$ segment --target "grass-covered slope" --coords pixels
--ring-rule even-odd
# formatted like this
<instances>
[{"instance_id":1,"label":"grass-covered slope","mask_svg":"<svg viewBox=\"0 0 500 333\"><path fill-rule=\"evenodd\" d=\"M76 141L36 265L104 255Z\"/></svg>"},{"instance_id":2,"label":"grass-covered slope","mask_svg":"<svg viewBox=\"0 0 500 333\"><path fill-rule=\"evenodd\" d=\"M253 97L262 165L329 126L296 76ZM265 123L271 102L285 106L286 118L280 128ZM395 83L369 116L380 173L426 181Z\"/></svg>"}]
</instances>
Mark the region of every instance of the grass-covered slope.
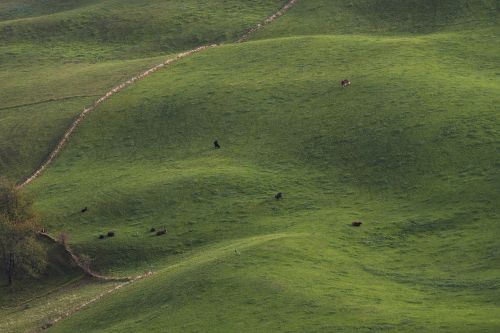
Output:
<instances>
[{"instance_id":1,"label":"grass-covered slope","mask_svg":"<svg viewBox=\"0 0 500 333\"><path fill-rule=\"evenodd\" d=\"M99 0L45 0L41 1L33 0L4 0L0 5L0 19L5 20L9 20L33 17L71 10L83 6L89 5L98 1Z\"/></svg>"},{"instance_id":2,"label":"grass-covered slope","mask_svg":"<svg viewBox=\"0 0 500 333\"><path fill-rule=\"evenodd\" d=\"M355 0L351 1L339 0L314 0L302 2L287 16L286 20L282 20L271 27L259 33L260 38L283 36L312 35L323 34L361 34L408 35L423 34L446 31L461 31L470 29L474 30L480 27L498 27L499 13L499 5L497 0L442 0L438 1L428 0Z\"/></svg>"},{"instance_id":3,"label":"grass-covered slope","mask_svg":"<svg viewBox=\"0 0 500 333\"><path fill-rule=\"evenodd\" d=\"M63 313L74 307L78 306L102 292L116 285L116 282L106 282L98 283L85 278L80 270L74 266L65 253L62 246L43 240L44 245L48 251L48 266L45 272L35 280L31 278L19 276L14 280L14 285L8 288L4 283L6 279L3 271L0 271L0 318L0 332L7 333L30 332L47 324L48 321L57 318Z\"/></svg>"},{"instance_id":4,"label":"grass-covered slope","mask_svg":"<svg viewBox=\"0 0 500 333\"><path fill-rule=\"evenodd\" d=\"M113 98L84 123L61 157L35 185L47 214L47 222L58 229L67 228L91 248L109 245L94 242L95 235L104 228L128 225L131 236L157 224L179 225L179 241L185 241L185 232L196 232L197 220L203 228L197 231L206 241L218 235L210 235L205 228L210 226L224 234L234 229L239 234L249 226L230 222L258 220L275 208L267 201L277 190L287 193L290 212L309 211L308 201L318 207L339 208L334 202L351 191L371 196L375 200L388 196L413 203L420 201L439 210L458 209L457 200L465 205L488 205L494 201L497 157L495 136L498 119L495 108L498 103L494 74L471 69L467 59L457 75L458 60L442 51L442 42L448 35L416 38L364 38L326 37L273 40L211 50L159 73ZM124 246L136 239L135 249L159 240L138 236L124 242ZM337 78L346 76L354 80L351 89L340 89ZM212 150L211 143L217 137L224 148L220 151ZM81 206L91 206L89 214L76 214ZM477 66L484 66L495 58L495 53L483 62L476 60ZM475 81L482 89L470 89L470 83ZM228 227L220 228L220 222L227 219ZM343 54L357 55L347 61ZM474 185L468 185L472 176Z\"/></svg>"},{"instance_id":5,"label":"grass-covered slope","mask_svg":"<svg viewBox=\"0 0 500 333\"><path fill-rule=\"evenodd\" d=\"M0 72L1 87L0 92L0 99L2 103L0 109L0 175L19 181L31 174L55 146L60 137L76 116L85 106L89 106L111 87L123 81L154 64L161 62L162 58L158 57L127 61L112 61L96 64L81 63L77 64L57 64L53 63L30 67L10 66L6 65L1 67Z\"/></svg>"},{"instance_id":6,"label":"grass-covered slope","mask_svg":"<svg viewBox=\"0 0 500 333\"><path fill-rule=\"evenodd\" d=\"M349 252L342 248L337 240L317 234L313 235L274 234L231 242L214 249L204 249L200 253L158 272L153 276L119 292L56 326L50 332L235 332L374 332L413 332L417 331L442 332L495 332L498 328L498 309L494 301L498 294L492 295L493 286L466 280L437 279L414 275L409 276L396 272L376 273L366 264L366 252L351 244ZM380 267L385 259L370 264Z\"/></svg>"},{"instance_id":7,"label":"grass-covered slope","mask_svg":"<svg viewBox=\"0 0 500 333\"><path fill-rule=\"evenodd\" d=\"M499 82L491 68L498 58L490 30L478 30L475 34L454 32L415 37L322 36L268 40L210 50L162 71L112 99L87 119L59 159L33 186L50 229L70 231L76 250L94 256L96 270L118 274L152 268L157 275L132 286L55 327L54 331L118 332L125 331L259 331L392 331L495 332L498 328L498 222L498 136L499 116L497 112ZM183 258L175 255L195 251L212 258L199 265L186 260L184 272L172 265ZM239 238L271 236L276 233L301 235L240 247ZM165 226L169 231L166 237L155 237L148 232L151 226ZM115 229L117 237L103 241L96 240L99 233ZM204 245L225 249L224 255L212 257ZM347 77L354 83L349 89L340 89L338 80ZM285 200L277 203L271 196L278 191L285 192ZM214 152L210 143L217 137L223 148ZM353 219L365 222L359 230L349 226ZM78 214L81 206L89 206L89 214Z\"/></svg>"},{"instance_id":8,"label":"grass-covered slope","mask_svg":"<svg viewBox=\"0 0 500 333\"><path fill-rule=\"evenodd\" d=\"M498 249L500 185L498 172L500 132L497 27L491 25L497 9L491 1L442 2L439 6L430 1L377 1L379 12L369 15L373 1L331 2L312 0L300 2L285 16L258 34L262 40L212 49L182 61L147 78L110 99L85 120L56 162L28 189L37 195L45 226L52 232L68 231L75 251L92 256L94 268L99 272L120 275L152 269L155 275L126 287L56 325L48 332L267 332L376 332L497 332L500 327L500 258ZM350 35L332 23L338 18L360 30ZM157 237L148 231L152 227L167 227L167 236ZM98 241L97 236L110 230L117 232L115 237ZM348 89L340 89L340 80L347 78L353 82ZM273 194L282 190L285 200L275 201ZM364 222L360 229L349 226L355 219ZM213 150L212 140L218 139L223 149ZM418 27L417 22L427 22L425 30ZM84 215L79 212L84 205L90 208ZM390 28L374 29L389 22ZM470 26L470 16L479 23Z\"/></svg>"},{"instance_id":9,"label":"grass-covered slope","mask_svg":"<svg viewBox=\"0 0 500 333\"><path fill-rule=\"evenodd\" d=\"M76 51L83 43L83 47L93 46L92 55L80 54L81 58L93 57L97 59L142 57L146 54L151 55L170 53L195 47L207 43L231 41L283 5L286 1L274 0L240 1L236 0L222 1L213 0L209 1L196 0L174 1L153 0L149 1L124 0L103 0L99 1L80 1L78 6L70 10L63 10L68 4L60 3L61 10L50 14L1 21L0 25L2 41L22 47L27 44L38 54L41 48L62 45L64 50L55 49L53 55L60 56L72 45ZM47 4L47 8L55 8Z\"/></svg>"},{"instance_id":10,"label":"grass-covered slope","mask_svg":"<svg viewBox=\"0 0 500 333\"><path fill-rule=\"evenodd\" d=\"M83 109L114 86L137 74L146 68L161 62L169 55L207 43L231 41L284 4L282 0L253 1L111 1L27 1L10 1L0 4L0 174L16 180L26 177L43 161L74 117Z\"/></svg>"}]
</instances>

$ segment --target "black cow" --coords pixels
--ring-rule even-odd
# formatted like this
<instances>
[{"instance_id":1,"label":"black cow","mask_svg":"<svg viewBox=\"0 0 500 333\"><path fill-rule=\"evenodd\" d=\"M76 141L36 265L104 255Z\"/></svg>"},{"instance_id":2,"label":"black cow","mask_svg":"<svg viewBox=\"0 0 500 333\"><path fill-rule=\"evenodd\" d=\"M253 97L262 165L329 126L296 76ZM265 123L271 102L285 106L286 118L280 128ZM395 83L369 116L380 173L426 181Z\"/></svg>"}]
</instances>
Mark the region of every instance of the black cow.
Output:
<instances>
[{"instance_id":1,"label":"black cow","mask_svg":"<svg viewBox=\"0 0 500 333\"><path fill-rule=\"evenodd\" d=\"M83 207L85 208L81 209L81 213L84 213L88 211L88 207Z\"/></svg>"},{"instance_id":2,"label":"black cow","mask_svg":"<svg viewBox=\"0 0 500 333\"><path fill-rule=\"evenodd\" d=\"M344 88L352 84L351 83L349 80L345 79L346 80L342 80L341 83L342 87Z\"/></svg>"},{"instance_id":3,"label":"black cow","mask_svg":"<svg viewBox=\"0 0 500 333\"><path fill-rule=\"evenodd\" d=\"M355 221L350 224L354 227L360 227L362 224L362 222Z\"/></svg>"},{"instance_id":4,"label":"black cow","mask_svg":"<svg viewBox=\"0 0 500 333\"><path fill-rule=\"evenodd\" d=\"M213 143L215 149L220 149L221 147L218 141L219 140L215 140Z\"/></svg>"},{"instance_id":5,"label":"black cow","mask_svg":"<svg viewBox=\"0 0 500 333\"><path fill-rule=\"evenodd\" d=\"M283 198L283 194L284 193L280 192L276 194L275 197L276 200L281 200Z\"/></svg>"}]
</instances>

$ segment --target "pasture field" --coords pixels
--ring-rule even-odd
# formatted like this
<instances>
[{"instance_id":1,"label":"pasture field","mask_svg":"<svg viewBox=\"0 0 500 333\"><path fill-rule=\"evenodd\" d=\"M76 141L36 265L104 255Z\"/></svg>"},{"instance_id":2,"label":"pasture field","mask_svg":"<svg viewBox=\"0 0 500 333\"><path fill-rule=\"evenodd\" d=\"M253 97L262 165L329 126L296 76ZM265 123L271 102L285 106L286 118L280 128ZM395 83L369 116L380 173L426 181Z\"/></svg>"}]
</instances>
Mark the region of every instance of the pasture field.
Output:
<instances>
[{"instance_id":1,"label":"pasture field","mask_svg":"<svg viewBox=\"0 0 500 333\"><path fill-rule=\"evenodd\" d=\"M153 271L154 275L126 286L52 326L47 332L498 332L500 328L500 109L498 2L492 1L300 0L285 16L258 32L250 42L239 44L228 43L179 61L115 95L87 117L55 162L26 190L36 196L45 227L53 234L68 232L73 250L91 257L93 270L113 277ZM144 53L122 59L110 49L105 62L70 64L88 77L88 85L75 83L72 75L50 81L54 96L82 95L78 98L46 103L37 115L30 106L0 110L0 115L10 115L4 126L10 129L17 120L34 136L11 136L13 140L40 140L25 152L31 159L1 160L8 175L20 178L33 168L76 113L78 103L94 100L93 96L135 70L160 60L162 56L208 41L234 40L248 22L257 22L285 2L209 1L205 9L179 1L154 1L148 6L141 2L77 1L64 3L64 11L52 14L42 7L13 11L0 8L19 24L19 43L35 43L28 35L30 19L50 24L60 15L83 19L84 13L109 3L110 11L101 17L123 17L139 7L175 6L168 15L184 10L209 20L223 7L228 16L216 34L187 42L181 35L175 47L157 50L146 36L148 25L130 36L130 45L144 42ZM61 270L68 274L51 273L35 282L47 296L24 309L29 292L23 287L12 308L12 296L0 298L0 314L13 314L12 323L0 327L8 333L39 326L60 310L61 304L81 302L113 286L84 279L60 259L52 265L51 272ZM63 48L79 43L107 48L113 44L63 28L56 37ZM21 79L28 82L63 65L52 58ZM30 103L50 96L35 88L36 99L8 94L12 104ZM205 32L202 22L186 22L194 37ZM35 120L51 117L60 122L49 127ZM167 229L166 236L155 236L150 227ZM98 237L112 229L117 236L99 241ZM339 81L348 78L353 84L341 89ZM96 87L89 82L106 72ZM58 114L50 103L57 103L64 111ZM0 140L8 148L25 147ZM351 221L363 221L361 228L351 227ZM218 151L211 146L216 138L222 146ZM0 75L12 77L13 73L2 68ZM273 199L277 191L284 194L282 201ZM171 35L157 32L157 39ZM42 32L35 39L47 38Z\"/></svg>"},{"instance_id":2,"label":"pasture field","mask_svg":"<svg viewBox=\"0 0 500 333\"><path fill-rule=\"evenodd\" d=\"M52 0L7 0L0 5L0 174L17 180L28 176L43 161L62 134L79 112L116 85L178 52L205 44L231 41L281 6L284 1L276 0L239 1L199 0L174 1L154 0L74 0L70 1Z\"/></svg>"}]
</instances>

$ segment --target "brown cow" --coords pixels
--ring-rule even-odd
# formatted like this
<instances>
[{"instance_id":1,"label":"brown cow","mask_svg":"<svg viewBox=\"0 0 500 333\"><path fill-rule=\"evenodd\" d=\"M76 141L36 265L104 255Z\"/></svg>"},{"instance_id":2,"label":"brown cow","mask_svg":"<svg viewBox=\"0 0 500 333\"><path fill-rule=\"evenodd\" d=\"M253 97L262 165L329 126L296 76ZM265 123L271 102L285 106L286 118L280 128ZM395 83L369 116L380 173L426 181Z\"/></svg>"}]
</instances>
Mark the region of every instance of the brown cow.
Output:
<instances>
[{"instance_id":1,"label":"brown cow","mask_svg":"<svg viewBox=\"0 0 500 333\"><path fill-rule=\"evenodd\" d=\"M355 221L350 224L354 227L360 227L362 224L362 222Z\"/></svg>"},{"instance_id":2,"label":"brown cow","mask_svg":"<svg viewBox=\"0 0 500 333\"><path fill-rule=\"evenodd\" d=\"M166 229L161 229L157 231L156 234L158 236L164 235L168 232L167 231Z\"/></svg>"}]
</instances>

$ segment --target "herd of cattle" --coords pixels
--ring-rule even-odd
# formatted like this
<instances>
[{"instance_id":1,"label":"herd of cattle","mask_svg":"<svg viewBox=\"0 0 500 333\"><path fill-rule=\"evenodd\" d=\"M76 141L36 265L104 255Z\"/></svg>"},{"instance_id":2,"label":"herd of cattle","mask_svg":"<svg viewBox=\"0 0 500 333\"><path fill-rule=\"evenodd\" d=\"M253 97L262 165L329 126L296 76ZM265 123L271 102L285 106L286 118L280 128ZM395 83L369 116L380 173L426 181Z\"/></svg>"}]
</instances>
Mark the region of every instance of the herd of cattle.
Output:
<instances>
[{"instance_id":1,"label":"herd of cattle","mask_svg":"<svg viewBox=\"0 0 500 333\"><path fill-rule=\"evenodd\" d=\"M162 228L158 230L154 227L150 229L150 233L155 233L156 236L161 236L166 234L167 232L166 228ZM348 87L352 83L348 80L346 79L341 81L341 86L344 88ZM283 198L283 192L279 192L273 197L277 200L282 200ZM215 140L213 143L214 149L221 149L221 146L218 140ZM361 223L363 222L355 221L350 224L354 227L359 227L363 224ZM107 233L107 237L113 237L115 236L115 231L111 231ZM88 207L83 207L85 208L81 209L81 213L84 213L88 211ZM105 239L106 237L106 236L102 234L97 238L101 239Z\"/></svg>"},{"instance_id":2,"label":"herd of cattle","mask_svg":"<svg viewBox=\"0 0 500 333\"><path fill-rule=\"evenodd\" d=\"M152 233L158 236L166 235L167 231L166 228L161 228L157 230L157 229L153 227L153 228L150 229L150 233ZM106 238L106 237L110 238L111 237L115 237L115 231L109 231L106 235L102 234L101 234L97 237L102 240ZM83 213L83 210L82 211Z\"/></svg>"}]
</instances>

